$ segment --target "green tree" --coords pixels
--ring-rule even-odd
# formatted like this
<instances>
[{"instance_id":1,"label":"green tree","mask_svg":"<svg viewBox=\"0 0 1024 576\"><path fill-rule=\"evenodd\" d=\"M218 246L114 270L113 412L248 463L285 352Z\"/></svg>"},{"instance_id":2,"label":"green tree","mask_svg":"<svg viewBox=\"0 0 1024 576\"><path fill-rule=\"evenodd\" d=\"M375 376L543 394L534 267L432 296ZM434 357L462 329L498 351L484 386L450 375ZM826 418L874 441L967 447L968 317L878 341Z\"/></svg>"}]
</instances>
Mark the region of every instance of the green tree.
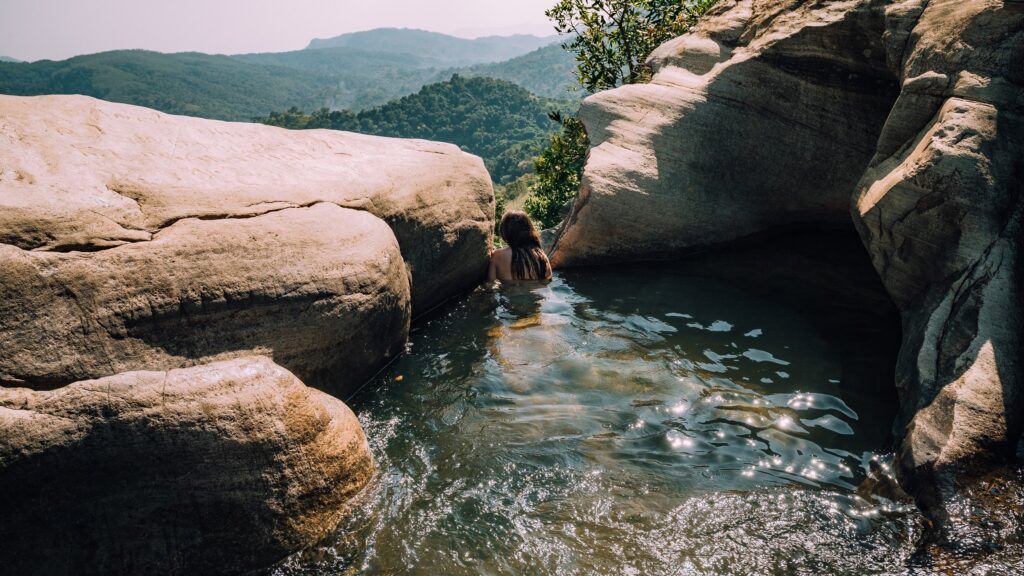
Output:
<instances>
[{"instance_id":1,"label":"green tree","mask_svg":"<svg viewBox=\"0 0 1024 576\"><path fill-rule=\"evenodd\" d=\"M578 82L591 92L645 80L651 75L645 60L661 43L687 32L718 0L560 0L545 14L554 21L558 33L574 35L562 47L576 54ZM558 224L563 217L562 208L578 192L588 146L587 138L582 121L553 112L550 117L562 125L562 130L551 137L548 146L535 160L536 177L523 207L544 229Z\"/></svg>"},{"instance_id":2,"label":"green tree","mask_svg":"<svg viewBox=\"0 0 1024 576\"><path fill-rule=\"evenodd\" d=\"M557 225L563 217L562 210L564 205L574 197L579 188L582 171L588 147L588 142L583 123L577 118L552 113L551 118L562 125L562 130L551 136L548 147L535 160L535 177L530 195L524 203L524 210L543 228L550 228Z\"/></svg>"},{"instance_id":3,"label":"green tree","mask_svg":"<svg viewBox=\"0 0 1024 576\"><path fill-rule=\"evenodd\" d=\"M561 0L545 13L553 22L559 34L571 34L572 38L563 47L576 54L577 76L581 85L591 92L640 81L650 75L644 60L660 44L687 31L718 0Z\"/></svg>"},{"instance_id":4,"label":"green tree","mask_svg":"<svg viewBox=\"0 0 1024 576\"><path fill-rule=\"evenodd\" d=\"M498 236L500 229L500 223L508 204L508 198L503 187L499 185L494 185L495 199L495 221L494 234Z\"/></svg>"}]
</instances>

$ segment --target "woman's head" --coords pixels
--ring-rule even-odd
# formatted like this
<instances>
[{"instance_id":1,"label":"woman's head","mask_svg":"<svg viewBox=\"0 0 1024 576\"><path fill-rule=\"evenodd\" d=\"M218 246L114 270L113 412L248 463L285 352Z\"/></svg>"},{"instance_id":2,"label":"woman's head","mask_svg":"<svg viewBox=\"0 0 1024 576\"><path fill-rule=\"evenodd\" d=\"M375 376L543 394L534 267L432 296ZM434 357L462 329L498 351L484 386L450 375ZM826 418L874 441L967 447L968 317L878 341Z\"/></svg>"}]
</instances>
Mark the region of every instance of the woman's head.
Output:
<instances>
[{"instance_id":1,"label":"woman's head","mask_svg":"<svg viewBox=\"0 0 1024 576\"><path fill-rule=\"evenodd\" d=\"M541 244L540 236L527 214L521 211L508 211L503 216L499 228L500 235L505 243L512 248L540 248Z\"/></svg>"}]
</instances>

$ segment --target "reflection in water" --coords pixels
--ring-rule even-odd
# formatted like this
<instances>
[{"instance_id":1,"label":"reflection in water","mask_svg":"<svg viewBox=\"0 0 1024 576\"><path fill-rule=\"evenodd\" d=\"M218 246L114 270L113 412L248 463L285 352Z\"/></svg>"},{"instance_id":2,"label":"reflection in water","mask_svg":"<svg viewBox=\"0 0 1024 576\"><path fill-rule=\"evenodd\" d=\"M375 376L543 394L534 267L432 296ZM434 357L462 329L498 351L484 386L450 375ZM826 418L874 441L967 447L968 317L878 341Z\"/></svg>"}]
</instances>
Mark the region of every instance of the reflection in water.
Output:
<instances>
[{"instance_id":1,"label":"reflection in water","mask_svg":"<svg viewBox=\"0 0 1024 576\"><path fill-rule=\"evenodd\" d=\"M856 490L867 478L877 451L890 447L889 426L896 414L890 359L880 363L871 334L830 334L814 318L731 285L659 269L561 273L549 286L511 286L498 291L482 290L415 330L409 352L350 403L364 425L380 469L336 537L313 550L296 555L275 570L280 574L390 573L427 574L855 574L903 572L911 554L920 521L910 506Z\"/></svg>"}]
</instances>

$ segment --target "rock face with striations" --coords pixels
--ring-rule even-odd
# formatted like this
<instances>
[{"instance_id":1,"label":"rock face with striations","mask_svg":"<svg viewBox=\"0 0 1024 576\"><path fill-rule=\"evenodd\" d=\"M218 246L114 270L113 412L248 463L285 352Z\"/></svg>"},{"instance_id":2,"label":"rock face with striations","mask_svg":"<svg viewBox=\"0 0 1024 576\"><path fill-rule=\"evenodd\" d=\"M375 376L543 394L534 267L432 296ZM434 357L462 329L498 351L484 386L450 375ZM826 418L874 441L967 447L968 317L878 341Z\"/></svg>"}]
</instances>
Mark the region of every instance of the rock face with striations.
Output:
<instances>
[{"instance_id":1,"label":"rock face with striations","mask_svg":"<svg viewBox=\"0 0 1024 576\"><path fill-rule=\"evenodd\" d=\"M792 226L850 226L851 217L888 292L902 312L904 333L896 377L903 412L895 428L900 441L897 472L928 514L942 521L955 488L1011 455L1021 434L1021 359L1024 355L1024 298L1021 285L1024 194L1024 3L999 0L811 1L723 0L693 32L664 44L649 59L656 74L650 84L624 87L588 97L580 111L592 143L580 192L552 252L557 267L675 256L708 246Z\"/></svg>"},{"instance_id":2,"label":"rock face with striations","mask_svg":"<svg viewBox=\"0 0 1024 576\"><path fill-rule=\"evenodd\" d=\"M0 492L0 553L6 568L21 573L241 573L266 565L321 538L336 526L346 501L368 481L374 466L358 421L341 401L304 385L346 396L404 346L411 317L475 285L485 270L493 223L494 196L483 162L451 145L326 131L295 132L264 126L175 117L146 109L72 96L0 97Z\"/></svg>"},{"instance_id":3,"label":"rock face with striations","mask_svg":"<svg viewBox=\"0 0 1024 576\"><path fill-rule=\"evenodd\" d=\"M854 220L887 289L903 313L904 335L896 378L903 412L897 429L905 431L898 458L900 476L925 508L943 520L946 503L956 495L956 487L1015 453L1024 417L1024 276L1024 4L998 1L916 0L889 7L887 38L893 48L889 59L900 73L901 91L880 136L876 153L860 182L853 203Z\"/></svg>"}]
</instances>

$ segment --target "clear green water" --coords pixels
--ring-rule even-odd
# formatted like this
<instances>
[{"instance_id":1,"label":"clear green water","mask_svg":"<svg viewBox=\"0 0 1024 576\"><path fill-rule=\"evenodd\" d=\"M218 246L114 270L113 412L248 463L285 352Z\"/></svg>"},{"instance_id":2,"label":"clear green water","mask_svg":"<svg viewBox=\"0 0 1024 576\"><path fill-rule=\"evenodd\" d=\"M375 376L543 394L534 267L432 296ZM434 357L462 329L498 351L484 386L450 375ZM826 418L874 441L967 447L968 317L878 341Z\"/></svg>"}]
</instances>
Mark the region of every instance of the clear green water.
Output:
<instances>
[{"instance_id":1,"label":"clear green water","mask_svg":"<svg viewBox=\"0 0 1024 576\"><path fill-rule=\"evenodd\" d=\"M349 401L364 426L380 470L334 538L285 561L276 574L885 574L905 572L921 522L911 506L856 492L867 476L872 458L884 465L897 404L892 387L892 350L883 332L899 327L844 320L861 316L841 303L798 310L735 281L726 282L660 267L560 272L550 285L481 289L416 328L406 354Z\"/></svg>"}]
</instances>

